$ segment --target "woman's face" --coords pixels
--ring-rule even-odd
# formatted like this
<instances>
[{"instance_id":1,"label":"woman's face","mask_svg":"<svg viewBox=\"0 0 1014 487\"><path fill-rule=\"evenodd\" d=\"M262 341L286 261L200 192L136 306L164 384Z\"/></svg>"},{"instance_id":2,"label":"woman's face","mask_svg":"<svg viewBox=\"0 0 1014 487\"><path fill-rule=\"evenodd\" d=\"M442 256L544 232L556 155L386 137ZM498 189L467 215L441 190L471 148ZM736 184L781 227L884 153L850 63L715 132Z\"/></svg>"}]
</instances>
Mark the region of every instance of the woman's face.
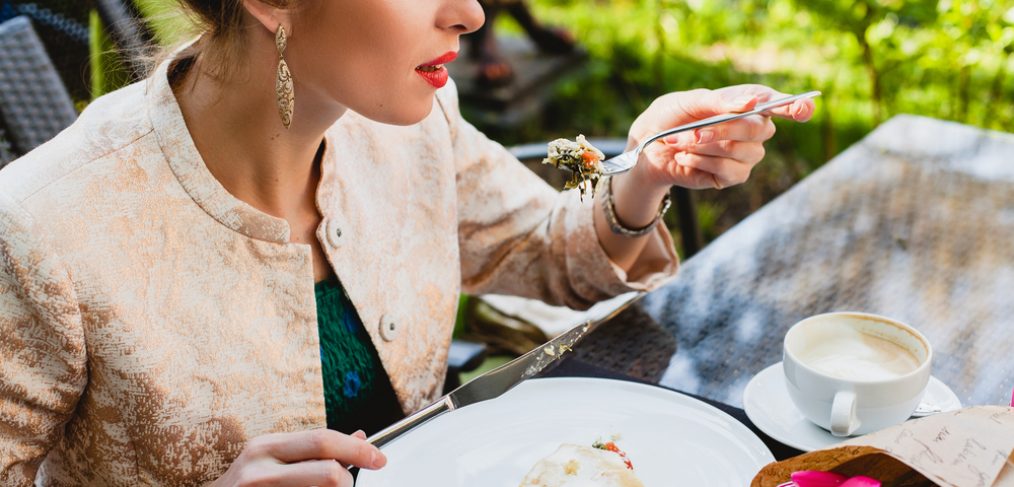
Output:
<instances>
[{"instance_id":1,"label":"woman's face","mask_svg":"<svg viewBox=\"0 0 1014 487\"><path fill-rule=\"evenodd\" d=\"M312 100L331 100L378 122L402 125L414 124L425 118L431 111L436 90L447 82L447 70L441 65L453 59L459 49L459 36L479 29L485 18L477 0L307 0L305 8L295 11L286 57L296 83L297 104L302 92Z\"/></svg>"}]
</instances>

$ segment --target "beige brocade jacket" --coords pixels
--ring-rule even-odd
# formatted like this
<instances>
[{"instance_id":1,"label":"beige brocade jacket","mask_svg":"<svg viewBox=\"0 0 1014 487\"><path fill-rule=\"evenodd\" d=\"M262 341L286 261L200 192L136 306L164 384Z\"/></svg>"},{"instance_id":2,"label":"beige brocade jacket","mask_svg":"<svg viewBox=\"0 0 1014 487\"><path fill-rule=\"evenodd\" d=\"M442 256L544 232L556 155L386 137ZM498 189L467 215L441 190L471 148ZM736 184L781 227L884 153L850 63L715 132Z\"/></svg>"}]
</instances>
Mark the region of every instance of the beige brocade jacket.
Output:
<instances>
[{"instance_id":1,"label":"beige brocade jacket","mask_svg":"<svg viewBox=\"0 0 1014 487\"><path fill-rule=\"evenodd\" d=\"M310 247L289 242L288 223L259 211L230 195L206 168L189 134L163 67L150 79L98 99L86 109L75 124L54 139L0 171L0 485L71 485L200 484L221 476L250 438L267 433L326 427ZM575 191L559 194L460 117L453 84L439 92L431 115L409 127L383 125L348 112L328 131L317 202L324 221L316 232L330 263L359 312L406 412L425 406L440 395L459 291L515 294L580 308L625 291L652 289L676 271L677 261L669 235L661 225L629 275L610 262L596 239L590 201L580 202Z\"/></svg>"}]
</instances>

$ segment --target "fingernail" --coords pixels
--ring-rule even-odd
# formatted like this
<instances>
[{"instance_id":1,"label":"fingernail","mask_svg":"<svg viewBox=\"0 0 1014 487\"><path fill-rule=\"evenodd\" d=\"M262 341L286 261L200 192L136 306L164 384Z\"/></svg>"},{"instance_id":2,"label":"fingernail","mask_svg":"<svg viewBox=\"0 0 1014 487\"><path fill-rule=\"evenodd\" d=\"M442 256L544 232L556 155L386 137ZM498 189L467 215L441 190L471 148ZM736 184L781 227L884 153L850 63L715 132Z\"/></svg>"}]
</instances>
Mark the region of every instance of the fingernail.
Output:
<instances>
[{"instance_id":1,"label":"fingernail","mask_svg":"<svg viewBox=\"0 0 1014 487\"><path fill-rule=\"evenodd\" d=\"M714 132L711 130L699 130L697 133L696 143L701 144L705 144L710 142L714 140L715 136Z\"/></svg>"}]
</instances>

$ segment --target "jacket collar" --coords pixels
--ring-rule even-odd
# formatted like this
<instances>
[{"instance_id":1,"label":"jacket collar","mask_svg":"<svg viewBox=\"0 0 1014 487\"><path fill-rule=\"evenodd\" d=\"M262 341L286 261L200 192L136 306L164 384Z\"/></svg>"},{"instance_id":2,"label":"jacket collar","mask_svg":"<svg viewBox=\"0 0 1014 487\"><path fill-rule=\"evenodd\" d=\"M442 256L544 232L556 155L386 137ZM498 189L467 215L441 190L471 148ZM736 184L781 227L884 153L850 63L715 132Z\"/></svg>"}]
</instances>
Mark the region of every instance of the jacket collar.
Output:
<instances>
[{"instance_id":1,"label":"jacket collar","mask_svg":"<svg viewBox=\"0 0 1014 487\"><path fill-rule=\"evenodd\" d=\"M146 82L145 104L158 144L172 171L188 194L206 213L226 227L255 239L284 243L289 241L290 229L287 221L267 214L238 199L228 192L208 169L191 136L168 78L168 71L173 59L162 63ZM324 183L334 175L334 159L332 143L325 138L325 147L322 160L321 183L318 192L330 193L329 185Z\"/></svg>"}]
</instances>

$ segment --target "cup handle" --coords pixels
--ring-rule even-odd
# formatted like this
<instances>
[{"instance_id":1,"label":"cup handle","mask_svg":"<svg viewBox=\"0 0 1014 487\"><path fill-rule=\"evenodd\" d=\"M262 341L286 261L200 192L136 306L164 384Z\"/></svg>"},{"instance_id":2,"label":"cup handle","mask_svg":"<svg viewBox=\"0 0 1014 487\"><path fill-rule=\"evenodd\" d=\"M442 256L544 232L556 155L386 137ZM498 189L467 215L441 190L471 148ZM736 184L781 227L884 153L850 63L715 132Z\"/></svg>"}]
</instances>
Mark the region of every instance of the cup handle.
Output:
<instances>
[{"instance_id":1,"label":"cup handle","mask_svg":"<svg viewBox=\"0 0 1014 487\"><path fill-rule=\"evenodd\" d=\"M832 405L831 413L830 430L833 435L837 437L844 437L849 436L858 429L859 425L856 416L856 396L854 391L840 391L835 394Z\"/></svg>"}]
</instances>

